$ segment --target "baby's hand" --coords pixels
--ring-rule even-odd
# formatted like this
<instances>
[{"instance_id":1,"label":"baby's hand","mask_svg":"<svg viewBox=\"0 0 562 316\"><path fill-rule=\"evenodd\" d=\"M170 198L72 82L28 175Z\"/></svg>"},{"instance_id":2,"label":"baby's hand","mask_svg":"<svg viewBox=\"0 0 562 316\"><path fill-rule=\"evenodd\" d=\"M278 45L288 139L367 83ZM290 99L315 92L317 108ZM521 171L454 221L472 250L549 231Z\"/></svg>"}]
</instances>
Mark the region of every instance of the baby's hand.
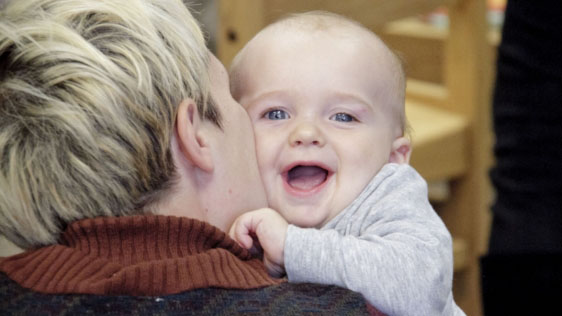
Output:
<instances>
[{"instance_id":1,"label":"baby's hand","mask_svg":"<svg viewBox=\"0 0 562 316\"><path fill-rule=\"evenodd\" d=\"M263 208L257 210L245 213L238 217L234 222L230 230L229 235L244 247L248 249L252 248L254 242L251 235L254 234L257 238L264 252L264 264L270 275L276 277L280 277L285 274L284 267L284 246L288 223L280 214L273 210L268 208Z\"/></svg>"}]
</instances>

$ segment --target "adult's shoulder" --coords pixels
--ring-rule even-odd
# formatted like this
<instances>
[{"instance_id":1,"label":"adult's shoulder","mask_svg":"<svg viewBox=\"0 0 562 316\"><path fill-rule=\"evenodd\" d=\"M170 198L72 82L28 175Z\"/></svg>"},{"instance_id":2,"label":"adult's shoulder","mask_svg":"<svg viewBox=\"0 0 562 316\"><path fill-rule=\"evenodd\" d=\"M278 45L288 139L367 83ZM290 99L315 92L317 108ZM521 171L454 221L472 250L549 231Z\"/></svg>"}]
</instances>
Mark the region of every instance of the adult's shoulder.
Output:
<instances>
[{"instance_id":1,"label":"adult's shoulder","mask_svg":"<svg viewBox=\"0 0 562 316\"><path fill-rule=\"evenodd\" d=\"M373 312L361 295L340 287L305 283L301 284L286 283L262 288L245 290L212 288L199 289L171 295L143 297L135 296L109 296L74 294L62 294L58 295L37 293L21 287L4 274L0 272L0 310L13 314L35 314L39 313L43 315L82 314L92 313L99 314L162 314L171 315L178 314L219 315L238 315L242 314L265 315L337 314L354 315L366 315Z\"/></svg>"}]
</instances>

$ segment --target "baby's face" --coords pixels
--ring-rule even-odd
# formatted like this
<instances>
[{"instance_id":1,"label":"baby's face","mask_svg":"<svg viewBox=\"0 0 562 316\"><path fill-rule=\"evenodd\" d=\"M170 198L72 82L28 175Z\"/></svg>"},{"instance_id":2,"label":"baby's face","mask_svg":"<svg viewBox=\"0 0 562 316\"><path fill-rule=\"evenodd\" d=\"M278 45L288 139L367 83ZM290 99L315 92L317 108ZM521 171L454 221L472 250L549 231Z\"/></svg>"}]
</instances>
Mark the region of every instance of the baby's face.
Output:
<instances>
[{"instance_id":1,"label":"baby's face","mask_svg":"<svg viewBox=\"0 0 562 316\"><path fill-rule=\"evenodd\" d=\"M321 34L297 36L292 36L262 38L248 50L241 74L242 86L239 100L248 112L254 127L259 168L266 190L270 207L280 212L289 222L302 227L321 227L340 212L356 198L371 179L391 157L394 141L402 135L399 125L388 104L388 96L398 92L388 90L397 88L387 82L395 75L382 57L375 54L362 43L350 40L334 42L330 37Z\"/></svg>"}]
</instances>

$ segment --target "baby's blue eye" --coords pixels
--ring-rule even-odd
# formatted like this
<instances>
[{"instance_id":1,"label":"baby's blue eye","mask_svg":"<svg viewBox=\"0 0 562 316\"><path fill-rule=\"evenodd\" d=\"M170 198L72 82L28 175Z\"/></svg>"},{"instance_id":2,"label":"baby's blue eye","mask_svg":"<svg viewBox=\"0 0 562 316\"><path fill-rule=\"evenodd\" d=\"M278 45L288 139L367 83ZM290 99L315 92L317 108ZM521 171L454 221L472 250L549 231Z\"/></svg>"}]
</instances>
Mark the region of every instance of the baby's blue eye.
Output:
<instances>
[{"instance_id":1,"label":"baby's blue eye","mask_svg":"<svg viewBox=\"0 0 562 316\"><path fill-rule=\"evenodd\" d=\"M264 117L265 117L270 120L282 120L287 119L289 118L289 114L286 112L282 110L278 109L274 110L272 110L265 113Z\"/></svg>"},{"instance_id":2,"label":"baby's blue eye","mask_svg":"<svg viewBox=\"0 0 562 316\"><path fill-rule=\"evenodd\" d=\"M340 122L350 122L355 121L355 118L352 116L348 114L344 113L337 113L331 117L329 118L332 120Z\"/></svg>"}]
</instances>

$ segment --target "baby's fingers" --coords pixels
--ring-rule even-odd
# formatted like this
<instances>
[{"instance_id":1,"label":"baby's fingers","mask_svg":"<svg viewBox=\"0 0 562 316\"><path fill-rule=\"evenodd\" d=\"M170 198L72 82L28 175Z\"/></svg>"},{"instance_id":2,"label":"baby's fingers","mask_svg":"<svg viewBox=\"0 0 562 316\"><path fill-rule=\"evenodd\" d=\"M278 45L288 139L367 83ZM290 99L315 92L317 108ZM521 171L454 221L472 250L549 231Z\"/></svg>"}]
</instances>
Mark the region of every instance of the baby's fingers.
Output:
<instances>
[{"instance_id":1,"label":"baby's fingers","mask_svg":"<svg viewBox=\"0 0 562 316\"><path fill-rule=\"evenodd\" d=\"M230 237L236 241L243 247L247 249L251 249L253 245L253 240L250 233L249 225L246 224L247 219L243 216L237 218L231 227L229 234Z\"/></svg>"}]
</instances>

